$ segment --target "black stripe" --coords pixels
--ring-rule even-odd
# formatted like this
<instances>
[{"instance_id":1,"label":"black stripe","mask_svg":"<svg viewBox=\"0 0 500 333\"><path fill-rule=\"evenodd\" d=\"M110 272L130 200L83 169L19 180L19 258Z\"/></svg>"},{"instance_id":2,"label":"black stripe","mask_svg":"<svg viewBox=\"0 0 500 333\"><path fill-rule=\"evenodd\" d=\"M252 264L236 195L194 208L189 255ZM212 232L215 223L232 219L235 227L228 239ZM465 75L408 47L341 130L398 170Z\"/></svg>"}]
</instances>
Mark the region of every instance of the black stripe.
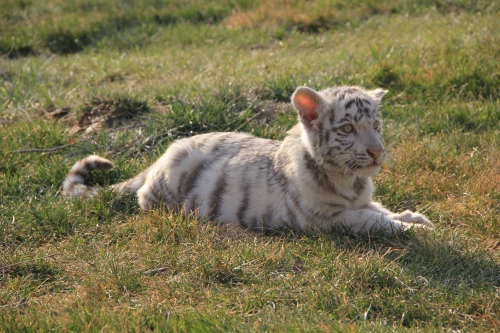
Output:
<instances>
[{"instance_id":1,"label":"black stripe","mask_svg":"<svg viewBox=\"0 0 500 333\"><path fill-rule=\"evenodd\" d=\"M248 209L248 207L250 199L250 185L246 183L246 179L244 177L242 181L243 183L243 187L242 189L243 195L241 203L237 213L237 217L240 223L244 220L245 214Z\"/></svg>"},{"instance_id":2,"label":"black stripe","mask_svg":"<svg viewBox=\"0 0 500 333\"><path fill-rule=\"evenodd\" d=\"M323 203L334 209L339 209L343 210L347 207L345 205L337 203L327 202L325 202Z\"/></svg>"},{"instance_id":3,"label":"black stripe","mask_svg":"<svg viewBox=\"0 0 500 333\"><path fill-rule=\"evenodd\" d=\"M361 113L359 113L354 117L354 121L357 123L358 123L362 120L365 115L366 114Z\"/></svg>"},{"instance_id":4,"label":"black stripe","mask_svg":"<svg viewBox=\"0 0 500 333\"><path fill-rule=\"evenodd\" d=\"M318 136L319 138L318 147L321 147L323 144L323 128L324 130L323 124L320 123L318 126Z\"/></svg>"},{"instance_id":5,"label":"black stripe","mask_svg":"<svg viewBox=\"0 0 500 333\"><path fill-rule=\"evenodd\" d=\"M303 216L310 220L324 220L325 218L324 214L318 213L320 212L315 212L308 207L309 206L303 207L301 207L299 197L292 194L291 197L292 200L294 205Z\"/></svg>"},{"instance_id":6,"label":"black stripe","mask_svg":"<svg viewBox=\"0 0 500 333\"><path fill-rule=\"evenodd\" d=\"M328 145L328 143L330 139L330 131L326 130L328 131L325 131L325 139L324 139L327 145Z\"/></svg>"},{"instance_id":7,"label":"black stripe","mask_svg":"<svg viewBox=\"0 0 500 333\"><path fill-rule=\"evenodd\" d=\"M331 126L332 125L333 125L335 120L335 116L333 108L330 112L329 118Z\"/></svg>"},{"instance_id":8,"label":"black stripe","mask_svg":"<svg viewBox=\"0 0 500 333\"><path fill-rule=\"evenodd\" d=\"M185 205L186 213L189 213L187 214L194 212L198 207L198 197L194 195L195 196L192 196L187 200Z\"/></svg>"},{"instance_id":9,"label":"black stripe","mask_svg":"<svg viewBox=\"0 0 500 333\"><path fill-rule=\"evenodd\" d=\"M354 192L355 192L357 196L359 196L365 188L367 184L367 182L365 178L357 177L353 185Z\"/></svg>"},{"instance_id":10,"label":"black stripe","mask_svg":"<svg viewBox=\"0 0 500 333\"><path fill-rule=\"evenodd\" d=\"M333 218L343 213L345 211L343 210L335 212L334 212L330 214L330 218Z\"/></svg>"},{"instance_id":11,"label":"black stripe","mask_svg":"<svg viewBox=\"0 0 500 333\"><path fill-rule=\"evenodd\" d=\"M212 154L210 159L204 161L196 166L195 170L189 175L186 182L182 188L183 192L180 195L181 200L186 200L193 191L197 186L198 181L202 178L201 176L206 170L210 170L213 164L220 160L222 157L226 158L226 163L236 156L240 152L241 148L233 154L227 157L227 151L220 151L214 148L213 151L218 151L218 154ZM221 140L220 142L227 140ZM226 139L227 137L222 138Z\"/></svg>"},{"instance_id":12,"label":"black stripe","mask_svg":"<svg viewBox=\"0 0 500 333\"><path fill-rule=\"evenodd\" d=\"M195 148L201 151L206 146L205 142L201 141L199 141L192 139L194 140L193 143L194 148Z\"/></svg>"},{"instance_id":13,"label":"black stripe","mask_svg":"<svg viewBox=\"0 0 500 333\"><path fill-rule=\"evenodd\" d=\"M225 148L226 147L222 147L224 143L228 140L228 135L227 135L218 139L211 151L206 153L208 156L216 153L221 149Z\"/></svg>"},{"instance_id":14,"label":"black stripe","mask_svg":"<svg viewBox=\"0 0 500 333\"><path fill-rule=\"evenodd\" d=\"M290 206L287 199L288 197L287 195L284 200L287 211L288 220L282 221L288 224L291 227L296 230L299 230L299 227L298 222L296 217L296 213Z\"/></svg>"},{"instance_id":15,"label":"black stripe","mask_svg":"<svg viewBox=\"0 0 500 333\"><path fill-rule=\"evenodd\" d=\"M341 118L338 122L337 120L337 124L341 123L345 121L351 121L352 119L352 115L348 113L346 114L345 114L343 118Z\"/></svg>"},{"instance_id":16,"label":"black stripe","mask_svg":"<svg viewBox=\"0 0 500 333\"><path fill-rule=\"evenodd\" d=\"M249 229L249 228L244 220L238 220L238 222L240 226L241 227L245 229Z\"/></svg>"},{"instance_id":17,"label":"black stripe","mask_svg":"<svg viewBox=\"0 0 500 333\"><path fill-rule=\"evenodd\" d=\"M358 109L358 111L362 109L364 107L363 103L359 97L356 97L355 99L356 105Z\"/></svg>"},{"instance_id":18,"label":"black stripe","mask_svg":"<svg viewBox=\"0 0 500 333\"><path fill-rule=\"evenodd\" d=\"M306 151L304 151L303 158L307 169L310 170L310 173L318 185L327 190L334 193L338 193L337 192L334 185L330 181L325 171L322 167L318 165L311 155Z\"/></svg>"},{"instance_id":19,"label":"black stripe","mask_svg":"<svg viewBox=\"0 0 500 333\"><path fill-rule=\"evenodd\" d=\"M262 231L262 227L257 217L253 217L245 222L247 222L248 229L253 230L253 231L258 232Z\"/></svg>"},{"instance_id":20,"label":"black stripe","mask_svg":"<svg viewBox=\"0 0 500 333\"><path fill-rule=\"evenodd\" d=\"M350 108L355 102L354 98L353 100L351 100L345 104L345 108L346 110Z\"/></svg>"},{"instance_id":21,"label":"black stripe","mask_svg":"<svg viewBox=\"0 0 500 333\"><path fill-rule=\"evenodd\" d=\"M294 205L302 215L308 219L312 220L321 219L322 214L314 212L308 207L302 207L300 204L299 197L295 195L291 194L291 198Z\"/></svg>"},{"instance_id":22,"label":"black stripe","mask_svg":"<svg viewBox=\"0 0 500 333\"><path fill-rule=\"evenodd\" d=\"M204 169L206 161L198 163L190 172L182 172L180 179L178 193L181 201L187 200L188 194L193 188L197 180L197 179ZM184 183L182 181L185 179Z\"/></svg>"},{"instance_id":23,"label":"black stripe","mask_svg":"<svg viewBox=\"0 0 500 333\"><path fill-rule=\"evenodd\" d=\"M172 161L171 168L175 168L181 164L183 160L187 158L190 152L186 149L183 149L175 155L172 159Z\"/></svg>"},{"instance_id":24,"label":"black stripe","mask_svg":"<svg viewBox=\"0 0 500 333\"><path fill-rule=\"evenodd\" d=\"M147 201L147 206L149 206L149 208L153 208L158 206L159 200L158 195L154 192L150 190L146 193L145 197Z\"/></svg>"},{"instance_id":25,"label":"black stripe","mask_svg":"<svg viewBox=\"0 0 500 333\"><path fill-rule=\"evenodd\" d=\"M354 142L349 143L351 144L348 143L342 144L341 145L343 149L343 151L349 150L354 144Z\"/></svg>"},{"instance_id":26,"label":"black stripe","mask_svg":"<svg viewBox=\"0 0 500 333\"><path fill-rule=\"evenodd\" d=\"M339 154L335 154L335 152L342 151L342 148L339 146L334 146L330 147L327 153L327 155L336 156Z\"/></svg>"},{"instance_id":27,"label":"black stripe","mask_svg":"<svg viewBox=\"0 0 500 333\"><path fill-rule=\"evenodd\" d=\"M332 97L336 97L340 92L340 90L338 89L329 88L331 96Z\"/></svg>"},{"instance_id":28,"label":"black stripe","mask_svg":"<svg viewBox=\"0 0 500 333\"><path fill-rule=\"evenodd\" d=\"M288 180L286 176L282 171L286 166L289 162L290 156L287 154L280 154L275 157L277 158L273 161L273 166L274 167L270 168L270 171L268 175L268 181L274 183L278 184L281 187L285 187L288 182Z\"/></svg>"},{"instance_id":29,"label":"black stripe","mask_svg":"<svg viewBox=\"0 0 500 333\"><path fill-rule=\"evenodd\" d=\"M211 193L211 198L210 202L208 206L209 209L212 209L212 215L216 216L220 216L221 202L226 191L227 182L226 180L227 176L224 171L217 181L217 183L214 192Z\"/></svg>"},{"instance_id":30,"label":"black stripe","mask_svg":"<svg viewBox=\"0 0 500 333\"><path fill-rule=\"evenodd\" d=\"M160 200L170 208L174 208L172 206L176 204L178 200L177 196L174 192L163 179L156 180L159 185L160 189L159 188L160 194Z\"/></svg>"},{"instance_id":31,"label":"black stripe","mask_svg":"<svg viewBox=\"0 0 500 333\"><path fill-rule=\"evenodd\" d=\"M270 228L271 223L273 222L272 219L273 211L272 213L271 207L267 207L266 212L262 217L262 222L265 228Z\"/></svg>"},{"instance_id":32,"label":"black stripe","mask_svg":"<svg viewBox=\"0 0 500 333\"><path fill-rule=\"evenodd\" d=\"M359 89L355 87L350 87L348 88L347 88L345 92L348 94L352 94L356 92L359 92Z\"/></svg>"}]
</instances>

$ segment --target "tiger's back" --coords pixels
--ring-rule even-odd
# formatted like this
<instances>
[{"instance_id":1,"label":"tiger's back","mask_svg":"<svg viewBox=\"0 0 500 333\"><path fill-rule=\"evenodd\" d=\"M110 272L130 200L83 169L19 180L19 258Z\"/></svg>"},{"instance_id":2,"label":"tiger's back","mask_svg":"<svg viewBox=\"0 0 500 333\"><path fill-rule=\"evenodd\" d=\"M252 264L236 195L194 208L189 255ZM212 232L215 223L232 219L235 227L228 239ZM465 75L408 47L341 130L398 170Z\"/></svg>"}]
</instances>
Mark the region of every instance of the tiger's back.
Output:
<instances>
[{"instance_id":1,"label":"tiger's back","mask_svg":"<svg viewBox=\"0 0 500 333\"><path fill-rule=\"evenodd\" d=\"M148 173L143 186L137 191L140 207L147 210L161 205L169 209L183 207L187 212L194 211L203 216L215 216L226 222L237 221L243 225L257 229L278 227L272 221L283 194L286 181L283 172L275 165L276 150L282 142L257 138L248 134L236 133L209 133L178 141L172 144L164 155L148 169Z\"/></svg>"}]
</instances>

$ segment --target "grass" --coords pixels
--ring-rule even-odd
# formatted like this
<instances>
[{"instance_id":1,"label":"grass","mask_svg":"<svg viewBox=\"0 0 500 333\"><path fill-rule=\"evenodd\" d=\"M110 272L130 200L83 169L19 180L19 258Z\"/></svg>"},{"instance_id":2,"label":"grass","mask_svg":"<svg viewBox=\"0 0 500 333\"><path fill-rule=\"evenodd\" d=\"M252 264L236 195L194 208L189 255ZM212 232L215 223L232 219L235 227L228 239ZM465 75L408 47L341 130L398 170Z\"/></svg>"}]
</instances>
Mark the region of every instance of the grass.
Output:
<instances>
[{"instance_id":1,"label":"grass","mask_svg":"<svg viewBox=\"0 0 500 333\"><path fill-rule=\"evenodd\" d=\"M500 324L499 190L500 178L500 71L498 57L500 51L499 6L495 1L456 0L312 1L155 1L7 0L0 3L0 331L165 331L169 332L270 331L377 331L498 331ZM287 101L296 86L305 84L316 89L342 84L389 88L384 104L384 137L391 157L376 181L376 198L392 210L421 210L437 225L433 233L412 233L390 237L378 235L351 236L340 230L299 234L287 230L264 236L170 212L140 212L134 196L120 196L105 190L91 200L68 200L60 196L61 183L73 162L94 152L117 163L115 171L93 173L89 181L106 186L131 177L155 160L177 138L213 131L246 131L261 137L282 139L297 117Z\"/></svg>"}]
</instances>

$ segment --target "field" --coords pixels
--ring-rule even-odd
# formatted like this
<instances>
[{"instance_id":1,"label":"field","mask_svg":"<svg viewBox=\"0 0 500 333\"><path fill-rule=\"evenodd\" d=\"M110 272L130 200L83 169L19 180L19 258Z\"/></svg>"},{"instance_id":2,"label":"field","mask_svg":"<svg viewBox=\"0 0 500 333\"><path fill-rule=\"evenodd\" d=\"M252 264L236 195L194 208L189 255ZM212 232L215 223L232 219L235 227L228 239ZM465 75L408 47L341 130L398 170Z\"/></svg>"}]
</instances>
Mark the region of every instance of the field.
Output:
<instances>
[{"instance_id":1,"label":"field","mask_svg":"<svg viewBox=\"0 0 500 333\"><path fill-rule=\"evenodd\" d=\"M500 24L500 2L491 0L317 0L305 1L283 0L2 0L0 8L0 332L84 331L89 332L157 331L162 332L265 332L500 331ZM68 200L60 194L63 179L74 161L94 153L116 162L116 170L91 174L90 182L105 186L134 176L164 152L172 140L209 131L246 131L265 138L282 139L298 118L288 99L298 84L320 89L338 84L390 89L383 104L384 138L390 157L376 181L376 199L393 211L418 210L435 223L435 230L385 236L377 234L356 236L340 230L299 234L286 230L264 235L201 220L174 212L140 212L135 197L103 190L92 200Z\"/></svg>"}]
</instances>

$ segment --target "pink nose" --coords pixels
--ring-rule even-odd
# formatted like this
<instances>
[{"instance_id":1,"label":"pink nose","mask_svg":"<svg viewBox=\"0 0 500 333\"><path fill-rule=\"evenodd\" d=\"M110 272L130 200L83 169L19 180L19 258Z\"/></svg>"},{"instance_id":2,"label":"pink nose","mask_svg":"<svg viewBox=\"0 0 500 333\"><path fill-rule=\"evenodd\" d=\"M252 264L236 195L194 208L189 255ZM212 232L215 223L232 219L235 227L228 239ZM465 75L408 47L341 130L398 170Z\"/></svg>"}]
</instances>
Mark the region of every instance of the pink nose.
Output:
<instances>
[{"instance_id":1,"label":"pink nose","mask_svg":"<svg viewBox=\"0 0 500 333\"><path fill-rule=\"evenodd\" d=\"M372 158L376 159L380 157L384 151L385 150L373 150L367 149L368 153Z\"/></svg>"}]
</instances>

